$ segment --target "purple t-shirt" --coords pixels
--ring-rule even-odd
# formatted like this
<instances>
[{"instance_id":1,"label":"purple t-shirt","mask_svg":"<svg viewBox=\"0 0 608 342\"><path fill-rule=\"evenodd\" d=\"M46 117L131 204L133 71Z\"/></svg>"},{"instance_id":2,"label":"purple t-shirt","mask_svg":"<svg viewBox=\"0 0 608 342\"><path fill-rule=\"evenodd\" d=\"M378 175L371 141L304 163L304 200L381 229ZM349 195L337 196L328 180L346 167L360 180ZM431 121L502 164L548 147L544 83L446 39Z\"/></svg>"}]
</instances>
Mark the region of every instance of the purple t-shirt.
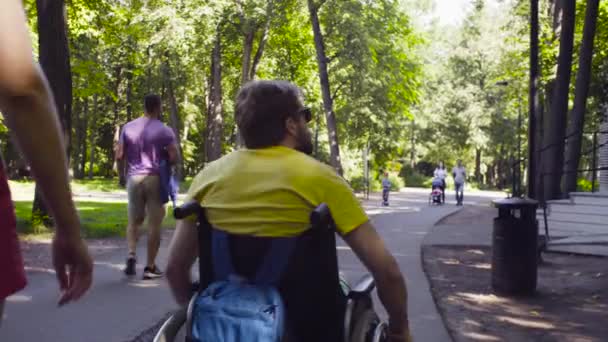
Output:
<instances>
[{"instance_id":1,"label":"purple t-shirt","mask_svg":"<svg viewBox=\"0 0 608 342\"><path fill-rule=\"evenodd\" d=\"M146 175L159 174L159 165L161 160L169 157L166 151L166 147L177 142L173 130L165 125L159 120L146 117L142 117L127 123L123 128L121 135L121 142L124 147L124 152L128 167L128 176L137 175Z\"/></svg>"}]
</instances>

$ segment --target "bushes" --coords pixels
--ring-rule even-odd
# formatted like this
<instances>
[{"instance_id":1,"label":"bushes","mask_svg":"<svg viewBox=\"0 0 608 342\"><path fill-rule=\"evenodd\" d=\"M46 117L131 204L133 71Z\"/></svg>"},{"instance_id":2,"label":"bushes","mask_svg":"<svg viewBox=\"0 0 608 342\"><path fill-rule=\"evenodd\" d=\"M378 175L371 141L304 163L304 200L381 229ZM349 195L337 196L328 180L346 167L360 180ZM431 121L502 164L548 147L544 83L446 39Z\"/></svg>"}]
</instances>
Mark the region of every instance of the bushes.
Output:
<instances>
[{"instance_id":1,"label":"bushes","mask_svg":"<svg viewBox=\"0 0 608 342\"><path fill-rule=\"evenodd\" d=\"M590 192L593 190L592 187L592 182L584 178L579 178L577 181L577 191L582 192ZM599 190L599 183L596 179L595 186L595 191Z\"/></svg>"},{"instance_id":2,"label":"bushes","mask_svg":"<svg viewBox=\"0 0 608 342\"><path fill-rule=\"evenodd\" d=\"M389 180L391 183L391 191L398 191L405 186L404 180L396 174L391 173L390 175L389 173Z\"/></svg>"},{"instance_id":3,"label":"bushes","mask_svg":"<svg viewBox=\"0 0 608 342\"><path fill-rule=\"evenodd\" d=\"M354 191L359 192L365 191L365 177L357 175L359 176L352 176L349 182ZM391 173L389 175L389 180L391 183L391 191L398 191L405 186L404 184L404 180L400 178L397 174ZM374 192L378 192L382 190L382 186L381 183L383 176L376 176L372 177L370 174L370 191Z\"/></svg>"},{"instance_id":4,"label":"bushes","mask_svg":"<svg viewBox=\"0 0 608 342\"><path fill-rule=\"evenodd\" d=\"M430 187L431 178L424 175L417 170L413 169L408 165L403 165L398 175L403 179L405 184L410 187Z\"/></svg>"}]
</instances>

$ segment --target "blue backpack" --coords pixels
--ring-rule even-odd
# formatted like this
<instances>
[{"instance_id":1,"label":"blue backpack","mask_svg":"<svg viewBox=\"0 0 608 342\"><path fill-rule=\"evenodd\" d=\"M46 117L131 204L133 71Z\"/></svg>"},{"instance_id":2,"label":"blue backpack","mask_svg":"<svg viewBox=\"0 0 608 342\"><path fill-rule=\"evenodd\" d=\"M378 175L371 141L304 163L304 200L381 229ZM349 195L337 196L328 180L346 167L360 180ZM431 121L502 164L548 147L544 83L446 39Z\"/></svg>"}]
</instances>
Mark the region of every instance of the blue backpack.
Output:
<instances>
[{"instance_id":1,"label":"blue backpack","mask_svg":"<svg viewBox=\"0 0 608 342\"><path fill-rule=\"evenodd\" d=\"M253 279L246 279L236 274L232 263L229 245L229 237L227 233L214 229L211 234L212 260L215 282L211 283L196 299L192 313L192 340L200 342L280 342L284 334L285 324L285 308L281 297L276 287L288 263L289 258L294 247L296 238L276 238L272 240L269 250L266 254Z\"/></svg>"}]
</instances>

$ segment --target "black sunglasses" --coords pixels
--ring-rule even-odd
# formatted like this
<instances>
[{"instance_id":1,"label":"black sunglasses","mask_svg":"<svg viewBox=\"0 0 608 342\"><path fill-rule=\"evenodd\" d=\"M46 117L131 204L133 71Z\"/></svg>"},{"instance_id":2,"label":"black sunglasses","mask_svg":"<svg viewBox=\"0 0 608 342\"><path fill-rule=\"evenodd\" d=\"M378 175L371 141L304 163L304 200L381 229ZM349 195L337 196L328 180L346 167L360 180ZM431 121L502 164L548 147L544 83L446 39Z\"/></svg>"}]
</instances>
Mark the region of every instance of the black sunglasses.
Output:
<instances>
[{"instance_id":1,"label":"black sunglasses","mask_svg":"<svg viewBox=\"0 0 608 342\"><path fill-rule=\"evenodd\" d=\"M297 112L298 114L303 115L304 118L307 123L311 121L312 119L312 112L310 108L308 107L304 107Z\"/></svg>"}]
</instances>

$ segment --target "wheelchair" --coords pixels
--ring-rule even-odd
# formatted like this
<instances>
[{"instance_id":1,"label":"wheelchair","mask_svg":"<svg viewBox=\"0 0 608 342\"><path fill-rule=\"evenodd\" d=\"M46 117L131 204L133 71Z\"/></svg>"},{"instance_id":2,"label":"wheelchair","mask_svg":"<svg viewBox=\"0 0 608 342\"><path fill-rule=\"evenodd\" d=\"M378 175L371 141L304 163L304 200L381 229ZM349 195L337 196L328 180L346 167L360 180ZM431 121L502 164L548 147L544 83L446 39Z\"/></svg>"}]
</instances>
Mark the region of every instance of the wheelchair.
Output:
<instances>
[{"instance_id":1,"label":"wheelchair","mask_svg":"<svg viewBox=\"0 0 608 342\"><path fill-rule=\"evenodd\" d=\"M310 215L311 228L297 237L296 247L289 261L286 274L282 277L281 284L278 288L285 303L288 319L285 342L323 341L332 342L340 341L349 342L383 342L387 340L388 325L380 319L373 307L372 293L375 288L375 281L368 273L352 287L340 278L337 262L335 227L328 206L322 203ZM192 329L192 316L197 296L213 281L210 238L212 227L206 219L205 210L197 203L189 203L174 209L174 215L177 220L196 215L199 247L199 284L193 286L194 294L187 308L179 309L166 320L154 338L154 342L172 342L184 334L185 328L186 341L195 342L190 333ZM247 251L240 255L234 255L245 249L243 243L250 246L268 238L232 235L237 241L231 241L230 248L236 262L252 263L251 250ZM239 273L242 271L235 265Z\"/></svg>"}]
</instances>

